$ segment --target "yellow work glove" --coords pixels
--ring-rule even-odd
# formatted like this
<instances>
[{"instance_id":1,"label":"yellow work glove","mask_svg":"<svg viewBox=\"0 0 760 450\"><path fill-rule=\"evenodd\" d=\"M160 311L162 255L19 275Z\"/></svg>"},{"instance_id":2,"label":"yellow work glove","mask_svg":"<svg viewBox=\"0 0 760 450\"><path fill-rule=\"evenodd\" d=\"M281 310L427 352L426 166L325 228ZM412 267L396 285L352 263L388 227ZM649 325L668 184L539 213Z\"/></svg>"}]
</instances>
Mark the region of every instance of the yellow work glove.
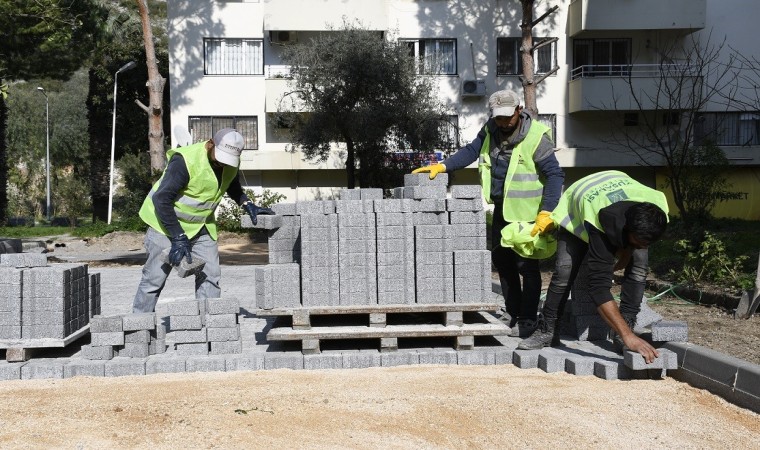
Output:
<instances>
[{"instance_id":1,"label":"yellow work glove","mask_svg":"<svg viewBox=\"0 0 760 450\"><path fill-rule=\"evenodd\" d=\"M550 218L551 212L547 211L540 211L537 216L535 220L535 224L529 235L534 236L537 234L541 234L542 235L554 228L554 221Z\"/></svg>"},{"instance_id":2,"label":"yellow work glove","mask_svg":"<svg viewBox=\"0 0 760 450\"><path fill-rule=\"evenodd\" d=\"M416 169L412 172L413 174L422 173L429 173L429 179L433 179L440 173L446 173L446 165L438 163L440 164L435 164L423 167Z\"/></svg>"}]
</instances>

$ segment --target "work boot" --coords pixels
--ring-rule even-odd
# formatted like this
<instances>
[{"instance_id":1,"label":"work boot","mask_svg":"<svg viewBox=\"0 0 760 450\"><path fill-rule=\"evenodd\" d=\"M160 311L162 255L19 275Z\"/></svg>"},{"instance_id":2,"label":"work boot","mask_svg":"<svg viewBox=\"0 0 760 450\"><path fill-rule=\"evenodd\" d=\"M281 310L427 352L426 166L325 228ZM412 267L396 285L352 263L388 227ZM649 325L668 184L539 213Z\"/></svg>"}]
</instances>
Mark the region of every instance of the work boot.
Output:
<instances>
[{"instance_id":1,"label":"work boot","mask_svg":"<svg viewBox=\"0 0 760 450\"><path fill-rule=\"evenodd\" d=\"M499 317L498 315L499 320L506 324L511 330L517 324L517 320L516 316L512 316L512 315L505 311L503 311L503 312Z\"/></svg>"},{"instance_id":2,"label":"work boot","mask_svg":"<svg viewBox=\"0 0 760 450\"><path fill-rule=\"evenodd\" d=\"M514 337L527 338L533 334L537 327L537 320L523 319L522 320L518 320L516 324L511 328L510 337Z\"/></svg>"},{"instance_id":3,"label":"work boot","mask_svg":"<svg viewBox=\"0 0 760 450\"><path fill-rule=\"evenodd\" d=\"M626 347L623 340L618 333L611 329L610 334L613 344L615 348L618 353L623 354ZM636 321L636 316L622 316L625 322L632 331L633 331Z\"/></svg>"},{"instance_id":4,"label":"work boot","mask_svg":"<svg viewBox=\"0 0 760 450\"><path fill-rule=\"evenodd\" d=\"M523 340L518 344L517 348L525 350L537 350L549 346L557 346L560 344L557 319L546 319L542 318L539 319L535 330L531 336Z\"/></svg>"}]
</instances>

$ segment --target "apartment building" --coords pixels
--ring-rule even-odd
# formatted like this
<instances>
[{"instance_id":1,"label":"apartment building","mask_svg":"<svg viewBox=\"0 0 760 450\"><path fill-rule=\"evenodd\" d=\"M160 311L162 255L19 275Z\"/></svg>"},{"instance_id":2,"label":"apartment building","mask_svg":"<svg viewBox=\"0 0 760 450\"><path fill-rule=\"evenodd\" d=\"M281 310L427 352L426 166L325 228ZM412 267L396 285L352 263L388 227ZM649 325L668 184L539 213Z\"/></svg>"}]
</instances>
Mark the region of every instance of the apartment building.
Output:
<instances>
[{"instance_id":1,"label":"apartment building","mask_svg":"<svg viewBox=\"0 0 760 450\"><path fill-rule=\"evenodd\" d=\"M518 0L190 0L168 3L170 48L171 124L188 129L196 140L207 139L215 130L232 125L242 131L247 141L241 164L243 184L257 191L265 189L285 194L290 201L333 197L346 184L339 143L332 157L322 164L303 160L302 154L287 152L287 131L273 118L288 87L288 70L280 56L284 47L341 26L345 18L404 42L420 60L436 54L435 64L420 64L420 76L432 77L438 85L441 98L457 121L461 146L473 139L487 118L487 96L500 89L513 89L521 93L520 31L521 9ZM665 86L683 88L680 95L688 96L691 85L677 69L685 62L674 48L695 42L718 44L726 40L719 58L728 58L730 47L751 59L760 59L753 35L760 8L755 0L550 0L536 2L535 18L554 6L559 8L533 29L534 39L558 38L536 52L536 74L552 73L536 87L540 120L553 128L559 161L565 169L568 183L594 171L618 167L651 186L663 186L663 170L657 161L643 164L640 157L620 144L621 133L635 137L636 130L648 120L655 120L666 134L679 135L680 119L657 94ZM696 139L711 139L723 148L732 164L731 179L736 196L718 204L716 214L760 220L760 112L745 104L729 102L721 95L701 107L700 121L693 133ZM474 165L457 174L456 184L476 184L478 176ZM740 92L753 92L753 81L744 80ZM180 138L173 133L173 145Z\"/></svg>"}]
</instances>

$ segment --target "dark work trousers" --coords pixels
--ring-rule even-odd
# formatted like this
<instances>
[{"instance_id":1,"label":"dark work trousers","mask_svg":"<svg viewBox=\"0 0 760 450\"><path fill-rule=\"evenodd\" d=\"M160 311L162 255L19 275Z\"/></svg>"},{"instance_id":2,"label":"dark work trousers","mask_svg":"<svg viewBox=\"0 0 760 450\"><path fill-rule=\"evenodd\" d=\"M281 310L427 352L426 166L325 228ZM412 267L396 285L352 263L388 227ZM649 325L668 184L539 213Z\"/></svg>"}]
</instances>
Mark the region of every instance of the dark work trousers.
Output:
<instances>
[{"instance_id":1,"label":"dark work trousers","mask_svg":"<svg viewBox=\"0 0 760 450\"><path fill-rule=\"evenodd\" d=\"M541 290L541 276L539 268L539 260L521 257L510 248L501 247L501 229L509 224L504 220L502 213L503 199L494 199L494 208L492 228L492 261L498 273L507 311L513 319L528 319L532 320L536 319Z\"/></svg>"},{"instance_id":2,"label":"dark work trousers","mask_svg":"<svg viewBox=\"0 0 760 450\"><path fill-rule=\"evenodd\" d=\"M543 317L549 320L556 319L562 315L574 281L588 250L588 244L565 229L560 229L557 236L558 241L555 267L549 287L543 309ZM624 278L621 293L620 313L625 317L635 317L640 309L644 291L648 264L648 249L638 249L633 251L631 258L624 272Z\"/></svg>"}]
</instances>

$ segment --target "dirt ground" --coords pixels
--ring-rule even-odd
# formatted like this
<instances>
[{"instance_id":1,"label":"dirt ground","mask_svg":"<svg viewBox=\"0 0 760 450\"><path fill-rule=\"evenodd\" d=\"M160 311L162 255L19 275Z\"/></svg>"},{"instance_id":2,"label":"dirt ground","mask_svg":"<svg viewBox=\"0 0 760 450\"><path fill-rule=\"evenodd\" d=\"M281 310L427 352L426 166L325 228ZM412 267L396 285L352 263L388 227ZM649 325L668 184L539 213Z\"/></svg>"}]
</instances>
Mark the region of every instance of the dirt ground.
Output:
<instances>
[{"instance_id":1,"label":"dirt ground","mask_svg":"<svg viewBox=\"0 0 760 450\"><path fill-rule=\"evenodd\" d=\"M561 373L547 374L537 369L524 370L509 366L424 366L318 371L275 370L271 371L156 375L105 379L81 377L62 380L7 381L0 383L0 448L381 448L542 448L559 445L565 448L760 448L760 415L735 406L707 392L670 379L655 380L610 381ZM659 304L652 305L668 318L689 321L691 341L723 351L752 346L757 352L757 318L740 323L709 308ZM50 256L78 252L95 254L120 248L137 252L142 246L142 235L125 234L56 247ZM263 245L240 235L220 237L222 258L236 256L235 265L266 261ZM745 344L726 347L726 342L742 335L754 336ZM746 353L743 358L757 361L757 353Z\"/></svg>"},{"instance_id":2,"label":"dirt ground","mask_svg":"<svg viewBox=\"0 0 760 450\"><path fill-rule=\"evenodd\" d=\"M158 375L135 377L0 382L0 447L7 448L315 448L420 448L550 448L558 445L567 448L760 448L760 416L727 403L715 396L673 380L604 381L593 377L579 377L561 373L547 374L537 369L524 370L509 366L420 366L322 371L295 371L285 370L226 373Z\"/></svg>"}]
</instances>

